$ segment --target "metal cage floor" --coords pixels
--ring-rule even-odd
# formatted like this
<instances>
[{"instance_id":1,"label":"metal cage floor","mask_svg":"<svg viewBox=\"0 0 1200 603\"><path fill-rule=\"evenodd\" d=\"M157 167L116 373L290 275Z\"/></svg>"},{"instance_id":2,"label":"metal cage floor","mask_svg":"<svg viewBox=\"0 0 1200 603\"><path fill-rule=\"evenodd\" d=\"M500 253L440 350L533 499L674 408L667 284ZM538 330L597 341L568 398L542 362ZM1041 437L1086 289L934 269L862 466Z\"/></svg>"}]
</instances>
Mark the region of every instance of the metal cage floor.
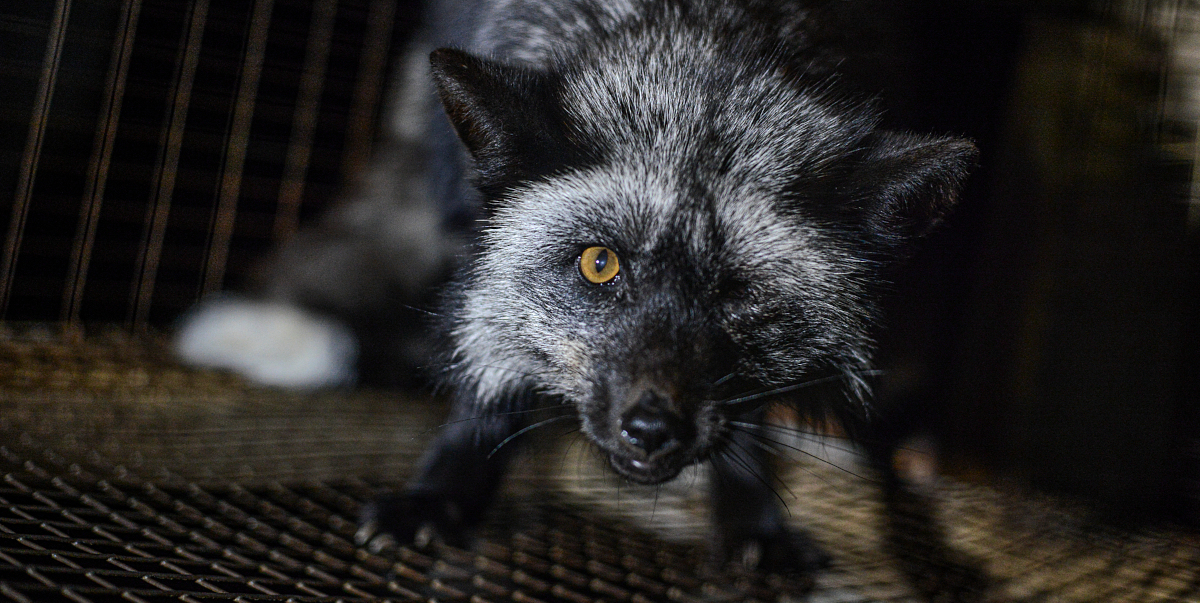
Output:
<instances>
[{"instance_id":1,"label":"metal cage floor","mask_svg":"<svg viewBox=\"0 0 1200 603\"><path fill-rule=\"evenodd\" d=\"M523 522L527 528L501 534L494 526L479 549L471 552L438 545L423 554L403 547L393 559L368 553L351 545L354 512L375 489L363 482L243 488L233 485L206 487L193 483L145 481L126 471L105 480L76 466L58 464L53 458L32 459L8 446L0 449L5 476L0 491L0 593L13 600L135 601L198 600L317 602L347 600L446 601L655 601L744 600L745 590L723 595L720 587L697 576L696 550L656 543L635 532L589 521L565 507L542 509L544 517Z\"/></svg>"},{"instance_id":2,"label":"metal cage floor","mask_svg":"<svg viewBox=\"0 0 1200 603\"><path fill-rule=\"evenodd\" d=\"M359 507L383 487L394 486L406 476L443 410L439 403L383 392L341 391L301 394L255 388L229 376L174 366L155 338L6 326L0 337L0 601L447 601L544 603L717 601L912 602L922 600L903 575L905 560L881 541L882 505L877 486L841 443L829 443L822 462L798 453L781 476L790 516L834 556L834 565L804 581L708 565L703 471L661 488L643 488L621 483L596 462L586 445L570 439L534 446L507 484L503 498L473 548L464 550L438 544L374 554L351 544ZM1065 503L943 479L934 488L950 546L979 562L992 580L982 601L1200 602L1200 536L1164 527L1121 530L1092 521L1084 510Z\"/></svg>"}]
</instances>

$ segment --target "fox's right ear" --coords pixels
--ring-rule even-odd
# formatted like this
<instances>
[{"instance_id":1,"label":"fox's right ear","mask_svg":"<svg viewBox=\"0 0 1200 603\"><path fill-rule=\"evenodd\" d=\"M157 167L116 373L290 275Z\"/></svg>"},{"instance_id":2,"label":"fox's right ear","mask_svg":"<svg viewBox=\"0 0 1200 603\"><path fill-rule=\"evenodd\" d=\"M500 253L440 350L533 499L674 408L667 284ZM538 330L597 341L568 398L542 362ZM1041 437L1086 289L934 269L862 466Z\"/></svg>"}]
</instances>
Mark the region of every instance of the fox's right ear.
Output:
<instances>
[{"instance_id":1,"label":"fox's right ear","mask_svg":"<svg viewBox=\"0 0 1200 603\"><path fill-rule=\"evenodd\" d=\"M879 130L867 139L865 156L855 175L857 191L855 205L865 232L875 241L897 254L910 242L927 234L938 225L956 202L968 174L975 164L979 153L973 142L964 138L930 136Z\"/></svg>"},{"instance_id":2,"label":"fox's right ear","mask_svg":"<svg viewBox=\"0 0 1200 603\"><path fill-rule=\"evenodd\" d=\"M530 69L487 60L457 49L442 48L432 52L430 58L433 78L446 114L458 135L475 161L481 187L496 186L515 180L529 179L546 170L556 159L555 149L562 141L558 127L550 116L554 115L554 98L545 74Z\"/></svg>"}]
</instances>

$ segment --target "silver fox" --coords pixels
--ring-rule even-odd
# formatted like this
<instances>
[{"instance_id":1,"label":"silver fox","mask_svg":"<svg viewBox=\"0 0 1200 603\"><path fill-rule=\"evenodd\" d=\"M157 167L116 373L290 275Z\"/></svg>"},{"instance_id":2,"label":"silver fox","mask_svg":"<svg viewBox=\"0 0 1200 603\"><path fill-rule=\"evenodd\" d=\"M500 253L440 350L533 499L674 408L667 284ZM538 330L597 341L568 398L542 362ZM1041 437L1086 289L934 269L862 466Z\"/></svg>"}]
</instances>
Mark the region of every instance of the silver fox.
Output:
<instances>
[{"instance_id":1,"label":"silver fox","mask_svg":"<svg viewBox=\"0 0 1200 603\"><path fill-rule=\"evenodd\" d=\"M464 265L448 288L440 331L450 345L440 377L455 393L455 408L407 490L379 500L366 511L360 541L410 540L426 526L448 539L461 539L484 515L514 447L510 440L532 424L530 409L563 404L618 474L638 483L662 483L698 461L711 461L717 552L726 556L756 546L763 568L806 572L827 559L801 533L788 529L767 483L757 428L768 402L810 410L819 402L835 413L861 415L868 391L880 271L948 212L978 152L969 140L885 130L872 95L838 72L846 55L836 29L843 2L767 0L447 0L434 7L429 65L446 120L432 122L429 198L444 213L463 210L479 222ZM833 379L844 395L813 397L805 384Z\"/></svg>"},{"instance_id":2,"label":"silver fox","mask_svg":"<svg viewBox=\"0 0 1200 603\"><path fill-rule=\"evenodd\" d=\"M526 410L539 399L560 400L574 409L583 431L624 478L650 484L669 480L690 464L711 459L718 543L726 551L758 546L764 567L802 571L823 561L800 534L787 531L763 475L753 431L764 401L801 403L785 395L747 396L745 392L781 392L832 374L840 377L853 407L866 395L879 266L938 222L949 208L977 152L969 141L880 130L878 109L836 74L840 56L822 27L822 6L811 3L744 0L572 0L557 2L506 0L457 5L462 49L438 49L431 54L432 74L445 112L468 153L484 222L470 263L452 288L448 332L453 344L446 375L458 394L454 420L441 434L409 490L382 500L368 513L363 540L379 531L408 540L424 524L451 535L479 520L504 469L506 441L528 424Z\"/></svg>"}]
</instances>

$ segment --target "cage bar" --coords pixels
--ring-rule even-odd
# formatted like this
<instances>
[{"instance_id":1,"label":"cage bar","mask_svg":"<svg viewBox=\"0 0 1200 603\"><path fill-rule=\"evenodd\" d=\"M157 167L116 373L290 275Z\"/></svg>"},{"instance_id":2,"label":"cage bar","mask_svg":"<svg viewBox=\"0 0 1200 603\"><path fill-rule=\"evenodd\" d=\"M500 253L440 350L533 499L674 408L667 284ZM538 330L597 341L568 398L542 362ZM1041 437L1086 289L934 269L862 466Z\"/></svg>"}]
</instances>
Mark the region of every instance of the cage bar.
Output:
<instances>
[{"instance_id":1,"label":"cage bar","mask_svg":"<svg viewBox=\"0 0 1200 603\"><path fill-rule=\"evenodd\" d=\"M130 326L142 327L148 324L151 300L162 255L168 219L183 143L186 121L193 83L198 67L202 39L209 6L208 0L194 0L190 7L188 24L177 62L178 66L169 113L169 124L165 130L161 145L161 154L154 177L155 187L137 264L138 274L135 282L128 322Z\"/></svg>"},{"instance_id":2,"label":"cage bar","mask_svg":"<svg viewBox=\"0 0 1200 603\"><path fill-rule=\"evenodd\" d=\"M25 149L21 161L19 181L5 244L0 275L0 315L5 314L11 297L16 271L16 266L21 249L29 209L33 199L33 189L49 117L57 76L59 72L71 6L71 0L57 0L55 6L42 67L36 99Z\"/></svg>"},{"instance_id":3,"label":"cage bar","mask_svg":"<svg viewBox=\"0 0 1200 603\"><path fill-rule=\"evenodd\" d=\"M366 165L371 149L371 138L390 51L396 13L396 3L391 0L370 0L366 38L348 121L345 150L343 156L343 176L348 179L359 173Z\"/></svg>"},{"instance_id":4,"label":"cage bar","mask_svg":"<svg viewBox=\"0 0 1200 603\"><path fill-rule=\"evenodd\" d=\"M260 0L254 4L241 78L229 131L221 182L211 233L204 273L200 288L202 293L207 294L219 290L223 282L232 239L238 201L240 197L242 180L259 82L262 72L272 11L274 4L273 0Z\"/></svg>"},{"instance_id":5,"label":"cage bar","mask_svg":"<svg viewBox=\"0 0 1200 603\"><path fill-rule=\"evenodd\" d=\"M290 237L299 227L301 207L305 192L306 176L311 158L319 107L328 65L337 11L337 0L320 0L314 3L301 82L294 115L291 138L288 146L276 209L272 240L278 244Z\"/></svg>"},{"instance_id":6,"label":"cage bar","mask_svg":"<svg viewBox=\"0 0 1200 603\"><path fill-rule=\"evenodd\" d=\"M71 262L61 319L71 323L79 323L85 286L113 153L133 49L138 19L141 9L142 0L125 0L122 5L118 30L114 40L111 66L106 86L95 145L87 173L87 184L71 257Z\"/></svg>"}]
</instances>

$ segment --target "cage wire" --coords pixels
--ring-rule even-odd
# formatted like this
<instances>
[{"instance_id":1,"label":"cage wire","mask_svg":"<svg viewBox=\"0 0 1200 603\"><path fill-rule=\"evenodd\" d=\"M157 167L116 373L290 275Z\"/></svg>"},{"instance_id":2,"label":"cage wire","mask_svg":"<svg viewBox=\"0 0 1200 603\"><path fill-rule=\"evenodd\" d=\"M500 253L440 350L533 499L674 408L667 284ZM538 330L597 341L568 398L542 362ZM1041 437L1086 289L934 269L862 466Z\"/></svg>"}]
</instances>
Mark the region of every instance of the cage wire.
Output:
<instances>
[{"instance_id":1,"label":"cage wire","mask_svg":"<svg viewBox=\"0 0 1200 603\"><path fill-rule=\"evenodd\" d=\"M0 269L0 601L322 601L349 600L454 601L741 601L746 600L919 601L872 537L879 509L869 484L820 464L800 465L812 503L793 511L830 540L839 564L811 584L789 584L780 577L713 574L705 565L703 542L672 543L630 521L597 520L590 509L612 503L609 485L589 491L596 478L568 480L569 501L500 512L477 549L399 550L382 557L353 546L354 514L382 483L358 478L336 479L350 457L376 468L409 467L416 449L399 445L384 425L413 423L410 410L381 411L356 394L334 394L322 404L338 408L345 427L323 427L312 398L265 392L235 381L173 366L152 337L79 341L68 334L80 324L102 323L140 332L169 322L203 295L246 279L253 260L330 203L368 159L391 53L416 24L416 2L397 0L56 0L0 4L0 196L9 200ZM949 485L942 491L955 538L997 578L993 601L1200 601L1200 545L1191 533L1101 531L1050 504L1035 513L989 489ZM1193 234L1200 225L1196 136L1200 115L1200 1L1124 1L1102 2L1100 10L1164 41L1172 61L1161 88L1161 145L1192 176L1186 197ZM666 515L655 491L638 504L629 491L617 516ZM355 424L346 408L361 408L367 420ZM213 474L217 459L228 460L229 471Z\"/></svg>"},{"instance_id":2,"label":"cage wire","mask_svg":"<svg viewBox=\"0 0 1200 603\"><path fill-rule=\"evenodd\" d=\"M393 394L375 392L305 394L252 387L231 377L173 366L144 338L116 331L81 345L38 329L7 329L0 343L0 602L289 601L304 603L375 600L551 603L812 601L818 603L914 603L925 600L905 574L907 553L885 546L879 488L841 442L831 441L793 454L780 476L790 519L806 529L834 558L833 566L810 576L786 577L711 564L702 473L660 488L620 484L586 446L570 438L521 458L474 546L464 549L435 542L428 548L401 546L375 552L353 544L360 507L404 475L442 415L438 406L416 400L397 404ZM1193 533L1156 527L1126 530L1099 524L1068 502L943 479L933 490L954 551L986 568L989 584L952 600L1010 602L1188 602L1200 600L1200 539ZM801 436L789 445L806 446Z\"/></svg>"},{"instance_id":3,"label":"cage wire","mask_svg":"<svg viewBox=\"0 0 1200 603\"><path fill-rule=\"evenodd\" d=\"M0 320L122 323L130 327L167 323L203 295L243 281L254 259L295 232L300 223L327 205L367 161L392 50L417 23L417 2L401 0L258 0L249 4L222 0L131 0L100 2L57 0L50 2L9 2L0 11L0 31L5 38L4 90L0 92L0 194L11 200L0 259ZM1200 58L1200 5L1184 0L1099 2L1099 10L1165 41L1171 61L1161 89L1162 147L1179 162L1196 167L1197 80ZM1193 231L1200 220L1195 185L1187 194Z\"/></svg>"},{"instance_id":4,"label":"cage wire","mask_svg":"<svg viewBox=\"0 0 1200 603\"><path fill-rule=\"evenodd\" d=\"M393 41L415 23L414 5L392 0L259 0L254 2L143 0L101 2L58 0L51 2L10 2L0 9L0 31L5 41L3 114L0 118L0 193L12 200L0 263L0 316L7 320L102 322L139 326L167 322L199 298L245 276L250 260L295 232L301 219L325 205L367 160Z\"/></svg>"}]
</instances>

